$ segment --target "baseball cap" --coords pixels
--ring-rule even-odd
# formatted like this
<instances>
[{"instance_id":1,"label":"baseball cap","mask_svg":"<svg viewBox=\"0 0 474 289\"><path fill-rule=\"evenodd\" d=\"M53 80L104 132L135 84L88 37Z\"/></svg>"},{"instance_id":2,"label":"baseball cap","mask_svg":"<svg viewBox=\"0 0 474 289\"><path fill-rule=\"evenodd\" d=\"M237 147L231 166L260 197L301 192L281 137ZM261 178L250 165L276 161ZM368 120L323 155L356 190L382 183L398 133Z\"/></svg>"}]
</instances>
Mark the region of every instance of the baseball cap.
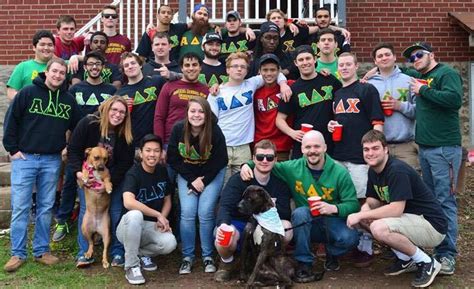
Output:
<instances>
[{"instance_id":1,"label":"baseball cap","mask_svg":"<svg viewBox=\"0 0 474 289\"><path fill-rule=\"evenodd\" d=\"M271 62L277 64L279 66L280 66L280 62L278 57L275 55L271 53L268 53L261 56L259 62L259 67L261 67L264 63Z\"/></svg>"},{"instance_id":2,"label":"baseball cap","mask_svg":"<svg viewBox=\"0 0 474 289\"><path fill-rule=\"evenodd\" d=\"M223 41L221 37L218 33L214 32L207 32L203 38L202 44L204 45L205 44L212 41L216 41L220 43L224 42Z\"/></svg>"},{"instance_id":3,"label":"baseball cap","mask_svg":"<svg viewBox=\"0 0 474 289\"><path fill-rule=\"evenodd\" d=\"M234 10L230 11L227 13L226 20L230 19L229 18L229 17L233 17L237 19L237 20L241 20L241 17L239 12Z\"/></svg>"},{"instance_id":4,"label":"baseball cap","mask_svg":"<svg viewBox=\"0 0 474 289\"><path fill-rule=\"evenodd\" d=\"M277 25L272 22L268 21L261 24L260 29L261 34L263 34L267 32L275 32L279 33L279 29Z\"/></svg>"},{"instance_id":5,"label":"baseball cap","mask_svg":"<svg viewBox=\"0 0 474 289\"><path fill-rule=\"evenodd\" d=\"M297 56L302 53L309 53L313 55L314 53L314 51L311 46L307 45L299 45L301 46L297 47L293 54L293 58L297 59L296 58Z\"/></svg>"},{"instance_id":6,"label":"baseball cap","mask_svg":"<svg viewBox=\"0 0 474 289\"><path fill-rule=\"evenodd\" d=\"M193 11L193 15L195 13L202 8L205 8L209 14L210 12L210 10L206 5L202 4L196 4L194 7Z\"/></svg>"},{"instance_id":7,"label":"baseball cap","mask_svg":"<svg viewBox=\"0 0 474 289\"><path fill-rule=\"evenodd\" d=\"M429 52L433 52L431 45L425 42L417 42L415 43L404 50L402 54L405 58L409 59L413 51L421 49Z\"/></svg>"}]
</instances>

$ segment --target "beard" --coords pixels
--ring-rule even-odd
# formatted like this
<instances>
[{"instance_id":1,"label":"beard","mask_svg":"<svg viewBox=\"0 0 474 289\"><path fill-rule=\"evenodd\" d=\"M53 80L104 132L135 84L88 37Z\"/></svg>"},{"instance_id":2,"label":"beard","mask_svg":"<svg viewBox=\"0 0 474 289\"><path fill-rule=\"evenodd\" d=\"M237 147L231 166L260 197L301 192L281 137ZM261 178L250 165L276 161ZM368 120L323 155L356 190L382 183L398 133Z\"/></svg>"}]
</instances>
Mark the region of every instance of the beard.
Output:
<instances>
[{"instance_id":1,"label":"beard","mask_svg":"<svg viewBox=\"0 0 474 289\"><path fill-rule=\"evenodd\" d=\"M208 21L198 20L193 17L193 23L191 29L192 33L195 35L199 35L204 36L210 29L210 25Z\"/></svg>"},{"instance_id":2,"label":"beard","mask_svg":"<svg viewBox=\"0 0 474 289\"><path fill-rule=\"evenodd\" d=\"M206 57L210 59L217 59L219 58L219 54L215 55L214 55L208 51L206 50L203 51Z\"/></svg>"}]
</instances>

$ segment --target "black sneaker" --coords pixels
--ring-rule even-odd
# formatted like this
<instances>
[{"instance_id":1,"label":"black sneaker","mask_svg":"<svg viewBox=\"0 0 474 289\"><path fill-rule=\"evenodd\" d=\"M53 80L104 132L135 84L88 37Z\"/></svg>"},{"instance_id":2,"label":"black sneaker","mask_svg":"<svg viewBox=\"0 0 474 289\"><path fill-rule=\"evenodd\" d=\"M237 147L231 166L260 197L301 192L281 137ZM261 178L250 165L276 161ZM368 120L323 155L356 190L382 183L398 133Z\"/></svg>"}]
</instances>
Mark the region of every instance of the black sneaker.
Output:
<instances>
[{"instance_id":1,"label":"black sneaker","mask_svg":"<svg viewBox=\"0 0 474 289\"><path fill-rule=\"evenodd\" d=\"M223 282L230 281L231 279L232 272L234 268L234 265L235 261L233 261L229 263L225 263L221 260L219 264L219 267L217 271L214 275L214 279L218 282Z\"/></svg>"},{"instance_id":2,"label":"black sneaker","mask_svg":"<svg viewBox=\"0 0 474 289\"><path fill-rule=\"evenodd\" d=\"M313 268L311 263L307 263L299 262L298 263L295 273L294 281L298 283L307 283L312 282L316 280L316 276L313 272Z\"/></svg>"},{"instance_id":3,"label":"black sneaker","mask_svg":"<svg viewBox=\"0 0 474 289\"><path fill-rule=\"evenodd\" d=\"M411 284L413 287L422 288L427 287L433 282L435 277L439 272L441 269L441 265L436 259L432 258L430 263L426 263L422 262L416 264L417 268L417 271L415 279L413 280Z\"/></svg>"},{"instance_id":4,"label":"black sneaker","mask_svg":"<svg viewBox=\"0 0 474 289\"><path fill-rule=\"evenodd\" d=\"M340 268L340 266L338 258L329 254L326 255L326 260L324 264L324 269L327 271L338 271Z\"/></svg>"},{"instance_id":5,"label":"black sneaker","mask_svg":"<svg viewBox=\"0 0 474 289\"><path fill-rule=\"evenodd\" d=\"M404 261L400 259L397 258L395 262L389 267L384 271L384 275L389 276L395 276L404 273L417 271L417 267L415 262L412 260Z\"/></svg>"}]
</instances>

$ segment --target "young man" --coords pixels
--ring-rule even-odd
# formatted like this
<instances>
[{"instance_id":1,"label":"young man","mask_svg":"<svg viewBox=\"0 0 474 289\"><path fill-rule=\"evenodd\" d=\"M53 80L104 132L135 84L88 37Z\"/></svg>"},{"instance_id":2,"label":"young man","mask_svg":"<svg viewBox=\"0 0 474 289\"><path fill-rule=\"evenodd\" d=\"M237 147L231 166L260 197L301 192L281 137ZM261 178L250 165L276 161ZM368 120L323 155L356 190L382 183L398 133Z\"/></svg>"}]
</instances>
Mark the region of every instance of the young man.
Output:
<instances>
[{"instance_id":1,"label":"young man","mask_svg":"<svg viewBox=\"0 0 474 289\"><path fill-rule=\"evenodd\" d=\"M180 68L177 61L170 59L171 44L169 36L163 32L158 32L153 36L152 50L155 57L143 65L143 72L144 76L161 75L166 78L169 78L169 71L177 72L181 72Z\"/></svg>"},{"instance_id":2,"label":"young man","mask_svg":"<svg viewBox=\"0 0 474 289\"><path fill-rule=\"evenodd\" d=\"M53 58L54 52L55 39L51 32L46 30L40 30L35 33L32 40L33 50L35 54L33 59L24 61L18 64L13 71L7 83L7 96L9 101L12 102L18 91L24 87L32 83L37 76L46 69L47 62Z\"/></svg>"},{"instance_id":3,"label":"young man","mask_svg":"<svg viewBox=\"0 0 474 289\"><path fill-rule=\"evenodd\" d=\"M331 19L330 12L328 8L324 7L321 7L316 10L315 22L316 20L316 26L320 29L330 28L335 31L336 35L335 36L336 44L335 55L338 56L344 52L350 52L351 48L350 47L350 40L349 42L350 35L349 31L345 29L333 26L330 25L332 20ZM318 41L318 37L319 36L315 35L310 37L309 42L314 50L315 54L319 56L320 49L317 45Z\"/></svg>"},{"instance_id":4,"label":"young man","mask_svg":"<svg viewBox=\"0 0 474 289\"><path fill-rule=\"evenodd\" d=\"M116 6L110 5L106 5L102 10L102 15L101 20L103 27L103 31L108 37L108 45L106 51L105 50L107 62L117 65L121 64L120 63L120 57L122 53L131 51L131 41L125 36L118 33L117 29L118 19L119 15L118 15Z\"/></svg>"},{"instance_id":5,"label":"young man","mask_svg":"<svg viewBox=\"0 0 474 289\"><path fill-rule=\"evenodd\" d=\"M218 120L218 124L225 136L229 160L225 181L226 182L231 175L239 171L240 165L250 159L251 156L249 144L253 142L255 127L254 121L253 102L254 94L256 90L264 85L263 77L259 76L245 79L249 65L249 60L248 55L242 52L233 53L227 58L226 63L227 72L229 76L229 81L221 85L217 95L209 95L208 99L211 109ZM286 83L286 78L280 73L278 80L280 87L282 98L287 99L288 95L291 95L291 91Z\"/></svg>"},{"instance_id":6,"label":"young man","mask_svg":"<svg viewBox=\"0 0 474 289\"><path fill-rule=\"evenodd\" d=\"M33 240L33 253L35 261L48 265L56 264L60 259L50 254L49 243L50 226L61 162L61 151L66 147L66 132L73 129L78 119L78 111L73 97L62 88L68 70L63 59L53 59L48 62L45 73L34 79L33 84L22 89L16 96L5 124L5 133L3 139L3 145L10 154L12 159L11 190L12 219L11 224L11 257L4 267L4 271L11 272L16 270L25 262L27 257L28 223L29 213L32 203L32 192L35 185L37 191L35 232Z\"/></svg>"},{"instance_id":7,"label":"young man","mask_svg":"<svg viewBox=\"0 0 474 289\"><path fill-rule=\"evenodd\" d=\"M302 124L305 123L313 125L313 129L321 132L324 137L330 153L332 152L332 138L325 125L333 118L332 103L334 92L341 88L341 83L333 75L325 76L316 72L315 67L316 59L311 48L307 45L297 47L295 55L295 64L298 68L301 76L292 86L293 96L288 103L282 103L278 108L278 114L276 120L276 125L282 132L291 137L294 141L292 159L301 157L301 140L304 134L300 129ZM294 124L291 128L286 121L289 116L294 116Z\"/></svg>"},{"instance_id":8,"label":"young man","mask_svg":"<svg viewBox=\"0 0 474 289\"><path fill-rule=\"evenodd\" d=\"M151 77L153 78L143 76L142 69L143 61L141 57L131 52L126 52L121 57L121 66L125 75L128 79L128 83L123 85L121 89L117 91L117 95L121 95L126 97L131 113L131 118L134 146L138 149L139 142L146 134L153 133L153 121L157 98L157 96L162 87L165 82L164 78L157 76Z\"/></svg>"},{"instance_id":9,"label":"young man","mask_svg":"<svg viewBox=\"0 0 474 289\"><path fill-rule=\"evenodd\" d=\"M75 20L72 16L66 15L61 15L58 19L56 23L57 31L59 35L55 37L55 49L54 53L56 56L65 60L70 60L71 56L80 54L84 48L84 36L74 37L76 30L76 24Z\"/></svg>"},{"instance_id":10,"label":"young man","mask_svg":"<svg viewBox=\"0 0 474 289\"><path fill-rule=\"evenodd\" d=\"M228 78L225 64L218 59L221 59L221 49L222 39L220 35L214 32L208 32L204 37L202 47L204 54L204 58L202 66L202 72L199 76L199 81L209 87L211 87L216 84L220 84L227 81Z\"/></svg>"},{"instance_id":11,"label":"young man","mask_svg":"<svg viewBox=\"0 0 474 289\"><path fill-rule=\"evenodd\" d=\"M211 27L209 20L209 16L210 10L206 5L202 4L196 4L193 10L192 17L192 24L190 30L184 32L180 40L180 44L179 59L185 54L189 52L193 52L197 54L202 59L204 58L204 54L201 47L203 36L208 32L215 31Z\"/></svg>"},{"instance_id":12,"label":"young man","mask_svg":"<svg viewBox=\"0 0 474 289\"><path fill-rule=\"evenodd\" d=\"M337 47L336 38L336 33L332 30L328 28L323 28L318 33L318 40L317 45L319 52L317 62L316 71L319 73L322 69L326 69L330 71L332 75L339 79L340 79L338 72L338 59L336 55L335 51Z\"/></svg>"},{"instance_id":13,"label":"young man","mask_svg":"<svg viewBox=\"0 0 474 289\"><path fill-rule=\"evenodd\" d=\"M242 24L242 20L239 11L231 10L226 14L225 30L223 30L222 39L222 46L220 59L223 61L232 53L237 52L249 52L251 53L255 46L255 40L248 40L245 32L241 28Z\"/></svg>"},{"instance_id":14,"label":"young man","mask_svg":"<svg viewBox=\"0 0 474 289\"><path fill-rule=\"evenodd\" d=\"M100 79L105 83L111 84L118 89L121 87L122 81L122 75L117 65L107 62L105 58L101 69ZM97 31L91 35L89 47L91 52L100 53L104 59L105 57L105 52L108 45L108 38L106 34L101 31ZM74 85L82 81L87 79L87 72L84 68L84 59L79 65L78 71L73 75L71 80L71 84Z\"/></svg>"},{"instance_id":15,"label":"young man","mask_svg":"<svg viewBox=\"0 0 474 289\"><path fill-rule=\"evenodd\" d=\"M158 164L160 159L162 144L161 138L149 133L141 140L139 154L142 161L133 165L125 175L123 190L123 202L124 208L122 216L117 228L117 238L124 245L125 253L125 276L129 283L134 285L146 283L141 270L154 271L158 268L151 258L158 255L166 255L172 252L177 246L176 240L171 231L167 217L171 209L171 188L166 168Z\"/></svg>"},{"instance_id":16,"label":"young man","mask_svg":"<svg viewBox=\"0 0 474 289\"><path fill-rule=\"evenodd\" d=\"M254 107L255 119L255 130L254 143L257 143L262 140L267 139L271 141L275 144L277 157L279 161L284 161L289 159L289 154L293 144L292 139L277 128L275 122L278 112L279 103L282 101L279 94L280 93L280 89L277 83L277 79L280 69L279 59L273 54L264 54L259 60L260 68L259 72L265 82L264 86L258 89L255 93Z\"/></svg>"},{"instance_id":17,"label":"young man","mask_svg":"<svg viewBox=\"0 0 474 289\"><path fill-rule=\"evenodd\" d=\"M417 95L416 104L416 129L415 140L419 147L419 156L423 179L428 186L435 194L442 207L444 213L448 219L448 232L445 239L435 250L435 256L442 264L441 274L452 275L455 269L455 259L457 254L456 243L458 234L457 209L455 191L461 160L461 135L459 121L459 110L462 104L463 91L462 80L458 72L447 65L437 62L431 46L424 42L418 42L404 50L403 54L412 64L416 71L410 70L405 72L410 75L422 80L411 79L411 91Z\"/></svg>"},{"instance_id":18,"label":"young man","mask_svg":"<svg viewBox=\"0 0 474 289\"><path fill-rule=\"evenodd\" d=\"M359 238L358 231L347 227L346 218L349 214L359 211L359 207L354 186L346 169L332 159L326 152L327 148L323 136L320 132L312 130L306 133L302 140L302 148L304 157L280 163L276 163L272 170L275 175L283 180L291 190L296 207L292 214L293 231L295 242L294 258L299 262L295 274L295 281L299 283L305 283L314 281L316 276L313 272L313 264L315 257L312 252L311 243L322 243L326 245L326 260L324 266L326 270L336 271L340 268L338 257L344 255L357 245ZM244 180L248 180L254 175L246 163L242 168L241 175ZM308 197L321 196L321 201L316 203L310 208L308 202ZM317 218L313 218L311 210L318 210L321 215Z\"/></svg>"},{"instance_id":19,"label":"young man","mask_svg":"<svg viewBox=\"0 0 474 289\"><path fill-rule=\"evenodd\" d=\"M248 186L253 185L261 186L269 193L271 197L276 199L276 208L285 228L291 227L290 219L291 215L290 201L291 193L287 185L272 173L272 169L277 162L276 147L270 140L261 140L255 145L254 150L253 159L255 166L253 170L254 178L247 182L242 180L239 174L233 175L222 191L217 213L216 224L216 238L215 245L221 260L219 268L214 277L216 281L222 282L230 280L232 271L234 268L234 254L239 246L241 248L243 237L243 231L250 217L240 213L238 209L238 204L242 199L242 195ZM226 247L220 245L218 241L222 236L221 227L222 223L234 227L234 233L231 238L230 245ZM285 242L288 243L292 237L292 230L286 232L285 237Z\"/></svg>"},{"instance_id":20,"label":"young man","mask_svg":"<svg viewBox=\"0 0 474 289\"><path fill-rule=\"evenodd\" d=\"M441 264L435 259L426 254L421 248L434 247L442 242L447 231L447 225L446 216L442 214L441 206L432 192L421 179L415 170L405 163L389 156L387 142L382 132L372 129L363 136L362 141L364 159L370 167L368 178L367 199L360 212L349 215L347 219L347 225L353 227L359 224L370 231L374 238L392 248L397 256L395 263L385 271L385 275L397 275L407 272L418 271L411 285L415 287L427 287L431 284L441 268Z\"/></svg>"},{"instance_id":21,"label":"young man","mask_svg":"<svg viewBox=\"0 0 474 289\"><path fill-rule=\"evenodd\" d=\"M381 43L373 49L372 54L377 70L376 74L367 81L377 88L383 108L391 110L393 114L389 116L385 112L384 133L388 143L389 152L390 156L394 156L412 166L415 170L419 170L418 151L418 146L414 143L415 135L415 112L416 108L414 95L410 90L410 77L402 72L395 63L396 59L394 48L392 44L386 43Z\"/></svg>"}]
</instances>

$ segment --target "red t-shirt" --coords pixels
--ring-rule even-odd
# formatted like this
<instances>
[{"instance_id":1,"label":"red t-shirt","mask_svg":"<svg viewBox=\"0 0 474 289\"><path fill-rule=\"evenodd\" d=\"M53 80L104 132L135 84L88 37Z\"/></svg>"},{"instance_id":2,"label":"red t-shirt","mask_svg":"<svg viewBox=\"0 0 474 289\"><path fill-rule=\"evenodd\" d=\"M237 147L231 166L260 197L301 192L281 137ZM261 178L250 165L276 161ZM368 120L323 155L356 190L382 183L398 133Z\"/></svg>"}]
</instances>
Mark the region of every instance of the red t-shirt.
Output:
<instances>
[{"instance_id":1,"label":"red t-shirt","mask_svg":"<svg viewBox=\"0 0 474 289\"><path fill-rule=\"evenodd\" d=\"M255 129L254 144L263 139L269 139L275 144L278 152L288 152L293 146L293 140L276 126L276 119L278 112L278 106L281 99L279 98L280 88L278 84L274 84L272 87L264 86L259 89L255 92L254 99L255 125ZM291 128L292 126L292 121L291 117L287 117L287 122Z\"/></svg>"},{"instance_id":2,"label":"red t-shirt","mask_svg":"<svg viewBox=\"0 0 474 289\"><path fill-rule=\"evenodd\" d=\"M164 144L168 144L169 138L171 134L172 128L176 122L184 119L186 115L186 110L189 98L198 96L207 98L209 91L207 85L200 83L190 83L180 80L167 82L163 87L160 93L156 104L154 120L154 134L161 137Z\"/></svg>"},{"instance_id":3,"label":"red t-shirt","mask_svg":"<svg viewBox=\"0 0 474 289\"><path fill-rule=\"evenodd\" d=\"M120 63L120 57L122 53L131 51L131 41L125 36L117 33L115 36L109 37L108 36L109 43L105 52L107 61L112 64L119 65Z\"/></svg>"},{"instance_id":4,"label":"red t-shirt","mask_svg":"<svg viewBox=\"0 0 474 289\"><path fill-rule=\"evenodd\" d=\"M62 42L59 36L55 36L55 49L54 53L56 56L61 58L65 60L69 60L71 56L80 54L83 51L84 47L84 41L85 37L83 36L75 37L68 45Z\"/></svg>"}]
</instances>

